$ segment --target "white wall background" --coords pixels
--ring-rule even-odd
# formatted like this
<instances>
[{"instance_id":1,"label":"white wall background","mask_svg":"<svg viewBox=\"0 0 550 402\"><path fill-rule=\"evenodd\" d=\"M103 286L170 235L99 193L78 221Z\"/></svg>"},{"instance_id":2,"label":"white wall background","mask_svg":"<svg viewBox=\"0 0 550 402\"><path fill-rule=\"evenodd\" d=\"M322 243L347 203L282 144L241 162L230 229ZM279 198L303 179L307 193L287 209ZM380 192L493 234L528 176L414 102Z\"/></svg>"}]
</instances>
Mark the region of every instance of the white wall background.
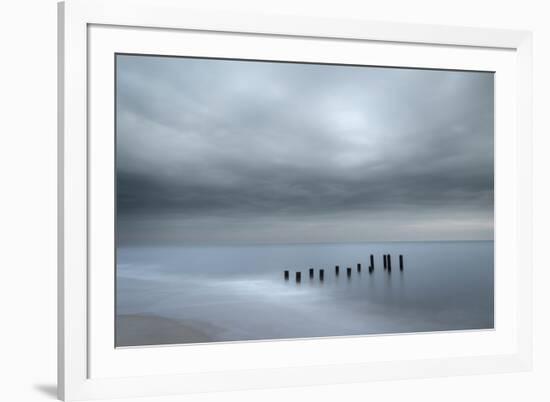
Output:
<instances>
[{"instance_id":1,"label":"white wall background","mask_svg":"<svg viewBox=\"0 0 550 402\"><path fill-rule=\"evenodd\" d=\"M34 401L54 400L56 376L56 0L3 0L0 6L0 273L0 401ZM457 0L453 1L431 0L337 0L323 3L319 0L263 0L199 1L181 0L191 6L196 5L241 11L260 11L302 15L490 27L528 29L534 31L535 49L534 77L535 89L535 278L535 364L532 373L419 380L197 395L189 397L165 398L160 401L305 401L432 401L503 400L550 401L550 280L547 247L550 203L549 122L550 26L547 2L534 0Z\"/></svg>"}]
</instances>

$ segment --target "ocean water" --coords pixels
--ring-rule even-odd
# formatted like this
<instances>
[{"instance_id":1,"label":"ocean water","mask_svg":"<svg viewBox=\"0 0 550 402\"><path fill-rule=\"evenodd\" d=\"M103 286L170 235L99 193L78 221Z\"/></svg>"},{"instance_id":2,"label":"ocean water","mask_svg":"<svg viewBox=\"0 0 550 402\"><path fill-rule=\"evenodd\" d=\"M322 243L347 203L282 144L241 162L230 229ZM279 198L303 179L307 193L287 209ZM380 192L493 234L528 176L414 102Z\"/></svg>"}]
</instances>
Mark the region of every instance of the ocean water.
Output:
<instances>
[{"instance_id":1,"label":"ocean water","mask_svg":"<svg viewBox=\"0 0 550 402\"><path fill-rule=\"evenodd\" d=\"M492 241L466 242L389 242L383 243L228 246L150 247L119 247L117 253L116 296L116 344L120 346L313 337L400 333L449 330L490 329L494 324L494 270ZM382 254L392 254L392 273L383 269ZM374 272L368 270L370 253L374 255ZM399 254L404 255L404 271L399 270ZM300 284L295 281L295 271L302 271ZM284 269L290 270L290 280L284 280ZM319 280L318 269L324 269L324 281ZM308 268L315 268L314 278L309 278ZM352 276L346 276L346 267L352 267ZM340 265L340 275L335 274L335 265ZM362 271L358 274L356 264L362 263Z\"/></svg>"}]
</instances>

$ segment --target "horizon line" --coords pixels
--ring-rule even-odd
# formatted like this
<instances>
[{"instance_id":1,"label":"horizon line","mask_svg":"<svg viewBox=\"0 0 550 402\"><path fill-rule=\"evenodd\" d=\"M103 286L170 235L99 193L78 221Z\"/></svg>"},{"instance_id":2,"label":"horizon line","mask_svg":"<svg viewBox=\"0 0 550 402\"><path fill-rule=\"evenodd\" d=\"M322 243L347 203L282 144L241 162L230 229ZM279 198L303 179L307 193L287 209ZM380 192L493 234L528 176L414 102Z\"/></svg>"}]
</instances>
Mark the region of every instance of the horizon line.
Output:
<instances>
[{"instance_id":1,"label":"horizon line","mask_svg":"<svg viewBox=\"0 0 550 402\"><path fill-rule=\"evenodd\" d=\"M282 242L272 243L265 242L253 243L197 243L181 243L159 244L149 244L143 243L127 244L115 244L115 248L132 247L201 247L219 247L224 246L228 247L251 246L276 246L309 245L344 245L361 244L384 243L438 243L461 242L494 242L494 239L451 240L448 239L444 240L388 240L366 241L340 242L298 242L286 243Z\"/></svg>"}]
</instances>

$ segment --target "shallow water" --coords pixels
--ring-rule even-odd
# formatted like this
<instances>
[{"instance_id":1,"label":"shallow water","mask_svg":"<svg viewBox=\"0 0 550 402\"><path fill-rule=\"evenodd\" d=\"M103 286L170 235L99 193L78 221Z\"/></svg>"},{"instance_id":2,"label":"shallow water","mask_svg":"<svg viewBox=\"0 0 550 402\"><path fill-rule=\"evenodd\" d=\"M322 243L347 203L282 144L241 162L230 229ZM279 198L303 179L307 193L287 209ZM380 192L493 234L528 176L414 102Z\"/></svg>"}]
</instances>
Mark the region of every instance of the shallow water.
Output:
<instances>
[{"instance_id":1,"label":"shallow water","mask_svg":"<svg viewBox=\"0 0 550 402\"><path fill-rule=\"evenodd\" d=\"M287 338L493 328L493 241L473 242L400 242L345 244L316 244L252 246L134 247L119 247L117 255L117 318L117 346L218 341L232 341ZM146 326L149 321L152 330L140 331L122 322L129 317L139 317ZM392 254L392 273L383 269L382 254ZM368 270L370 253L375 255L374 272ZM404 255L404 271L399 270L398 254ZM302 271L302 282L295 283L295 271ZM283 274L285 268L291 271L289 281L285 280ZM320 282L318 272L320 268L324 269L324 280ZM314 279L309 278L308 268L315 268ZM346 275L346 267L352 267L351 278ZM340 265L340 275L335 274L334 265ZM357 272L356 263L362 263L362 272ZM158 325L162 318L171 325Z\"/></svg>"}]
</instances>

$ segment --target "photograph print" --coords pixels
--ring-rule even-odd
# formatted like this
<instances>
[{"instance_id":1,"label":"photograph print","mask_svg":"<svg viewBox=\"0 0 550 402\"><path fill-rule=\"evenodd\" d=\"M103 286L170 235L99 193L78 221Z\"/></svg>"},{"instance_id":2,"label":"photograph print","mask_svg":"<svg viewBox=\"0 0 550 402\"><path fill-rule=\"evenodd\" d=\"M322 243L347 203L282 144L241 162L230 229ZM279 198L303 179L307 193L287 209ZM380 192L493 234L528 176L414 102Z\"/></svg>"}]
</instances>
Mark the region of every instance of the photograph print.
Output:
<instances>
[{"instance_id":1,"label":"photograph print","mask_svg":"<svg viewBox=\"0 0 550 402\"><path fill-rule=\"evenodd\" d=\"M377 335L442 331L492 330L494 326L494 74L490 72L252 60L117 54L115 62L116 174L115 347Z\"/></svg>"}]
</instances>

